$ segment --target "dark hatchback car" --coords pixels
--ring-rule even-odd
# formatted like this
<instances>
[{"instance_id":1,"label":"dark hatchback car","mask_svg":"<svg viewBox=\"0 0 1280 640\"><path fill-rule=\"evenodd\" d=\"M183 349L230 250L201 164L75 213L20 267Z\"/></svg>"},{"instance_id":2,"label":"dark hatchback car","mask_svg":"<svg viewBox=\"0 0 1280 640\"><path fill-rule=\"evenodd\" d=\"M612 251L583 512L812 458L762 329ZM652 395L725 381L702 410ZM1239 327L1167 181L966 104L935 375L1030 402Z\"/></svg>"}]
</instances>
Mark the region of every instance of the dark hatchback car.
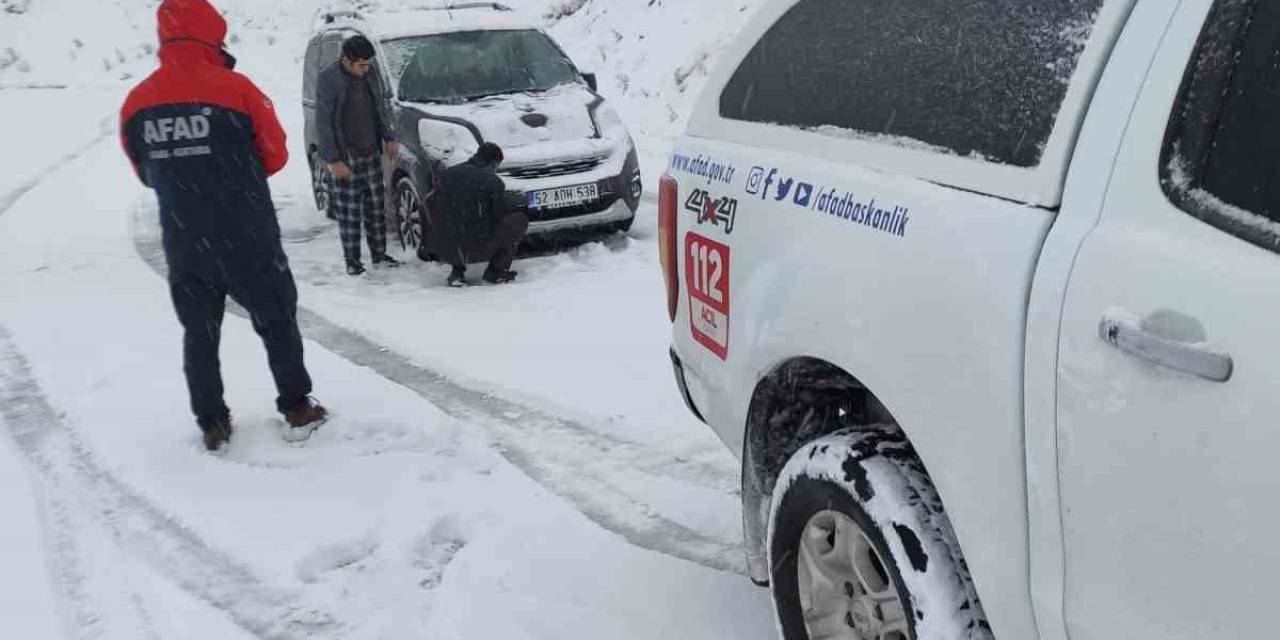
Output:
<instances>
[{"instance_id":1,"label":"dark hatchback car","mask_svg":"<svg viewBox=\"0 0 1280 640\"><path fill-rule=\"evenodd\" d=\"M430 232L429 196L442 169L464 161L484 142L495 142L504 148L506 159L500 170L511 206L528 213L531 236L569 230L629 230L641 197L640 172L634 143L618 115L596 91L594 76L582 73L548 35L499 3L471 3L364 16L354 12L321 13L306 53L304 76L305 136L318 208L327 210L327 170L316 154L315 92L318 71L339 59L343 40L361 33L374 43L378 53L373 79L385 85L390 104L382 105L395 125L402 152L399 163L390 174L388 219L406 250L420 249L423 234Z\"/></svg>"}]
</instances>

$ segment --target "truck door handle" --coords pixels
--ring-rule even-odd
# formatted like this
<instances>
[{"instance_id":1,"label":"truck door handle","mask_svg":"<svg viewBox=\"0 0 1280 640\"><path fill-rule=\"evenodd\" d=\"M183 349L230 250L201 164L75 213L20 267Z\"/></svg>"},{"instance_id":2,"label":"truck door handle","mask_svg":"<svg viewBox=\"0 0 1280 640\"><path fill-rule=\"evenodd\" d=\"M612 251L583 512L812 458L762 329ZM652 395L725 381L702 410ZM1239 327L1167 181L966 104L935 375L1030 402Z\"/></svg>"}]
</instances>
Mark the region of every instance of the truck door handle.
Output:
<instances>
[{"instance_id":1,"label":"truck door handle","mask_svg":"<svg viewBox=\"0 0 1280 640\"><path fill-rule=\"evenodd\" d=\"M1233 376L1234 362L1230 355L1213 349L1202 342L1187 342L1160 335L1144 328L1140 322L1114 314L1109 314L1102 319L1099 331L1101 339L1112 346L1126 353L1164 367L1191 374L1210 381L1225 383Z\"/></svg>"}]
</instances>

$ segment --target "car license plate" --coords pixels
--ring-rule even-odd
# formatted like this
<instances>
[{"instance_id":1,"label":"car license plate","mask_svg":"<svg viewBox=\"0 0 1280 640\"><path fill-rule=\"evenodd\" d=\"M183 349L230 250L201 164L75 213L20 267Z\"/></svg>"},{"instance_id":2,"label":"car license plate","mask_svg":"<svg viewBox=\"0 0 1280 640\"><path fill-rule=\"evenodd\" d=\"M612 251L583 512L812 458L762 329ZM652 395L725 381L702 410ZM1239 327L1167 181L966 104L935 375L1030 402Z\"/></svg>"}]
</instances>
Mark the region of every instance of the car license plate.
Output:
<instances>
[{"instance_id":1,"label":"car license plate","mask_svg":"<svg viewBox=\"0 0 1280 640\"><path fill-rule=\"evenodd\" d=\"M599 196L598 184L592 183L558 188L527 192L527 203L529 208L540 209L552 209L568 207L597 200Z\"/></svg>"}]
</instances>

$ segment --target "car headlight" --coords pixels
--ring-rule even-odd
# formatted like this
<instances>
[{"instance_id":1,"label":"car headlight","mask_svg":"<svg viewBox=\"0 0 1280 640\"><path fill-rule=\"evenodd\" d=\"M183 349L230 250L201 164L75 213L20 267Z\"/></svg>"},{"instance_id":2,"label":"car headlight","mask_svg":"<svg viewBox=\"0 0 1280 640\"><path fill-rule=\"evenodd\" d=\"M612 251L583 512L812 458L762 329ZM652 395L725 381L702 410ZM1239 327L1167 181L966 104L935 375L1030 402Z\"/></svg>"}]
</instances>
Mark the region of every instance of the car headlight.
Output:
<instances>
[{"instance_id":1,"label":"car headlight","mask_svg":"<svg viewBox=\"0 0 1280 640\"><path fill-rule=\"evenodd\" d=\"M433 156L439 158L447 167L459 164L471 158L479 148L479 142L469 129L457 124L426 118L419 121L418 130L421 146Z\"/></svg>"}]
</instances>

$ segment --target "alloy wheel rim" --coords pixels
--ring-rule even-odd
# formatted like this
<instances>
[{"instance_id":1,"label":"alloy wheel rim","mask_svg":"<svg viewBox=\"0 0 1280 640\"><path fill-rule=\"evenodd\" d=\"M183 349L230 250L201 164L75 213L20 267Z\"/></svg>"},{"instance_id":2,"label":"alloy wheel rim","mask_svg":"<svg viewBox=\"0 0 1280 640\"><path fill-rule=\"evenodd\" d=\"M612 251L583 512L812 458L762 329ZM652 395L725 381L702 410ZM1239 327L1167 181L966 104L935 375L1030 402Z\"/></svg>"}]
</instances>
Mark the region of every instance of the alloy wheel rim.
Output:
<instances>
[{"instance_id":1,"label":"alloy wheel rim","mask_svg":"<svg viewBox=\"0 0 1280 640\"><path fill-rule=\"evenodd\" d=\"M864 531L846 514L832 510L824 510L812 516L802 531L797 567L800 604L810 640L909 640L910 632L903 599L887 570L888 566Z\"/></svg>"},{"instance_id":2,"label":"alloy wheel rim","mask_svg":"<svg viewBox=\"0 0 1280 640\"><path fill-rule=\"evenodd\" d=\"M416 197L411 189L403 189L398 200L398 209L401 237L408 248L417 248L421 241L421 226L420 213Z\"/></svg>"},{"instance_id":3,"label":"alloy wheel rim","mask_svg":"<svg viewBox=\"0 0 1280 640\"><path fill-rule=\"evenodd\" d=\"M313 160L314 168L312 172L313 185L313 189L316 198L317 208L323 211L327 211L328 207L328 188L325 178L325 169L318 160Z\"/></svg>"}]
</instances>

